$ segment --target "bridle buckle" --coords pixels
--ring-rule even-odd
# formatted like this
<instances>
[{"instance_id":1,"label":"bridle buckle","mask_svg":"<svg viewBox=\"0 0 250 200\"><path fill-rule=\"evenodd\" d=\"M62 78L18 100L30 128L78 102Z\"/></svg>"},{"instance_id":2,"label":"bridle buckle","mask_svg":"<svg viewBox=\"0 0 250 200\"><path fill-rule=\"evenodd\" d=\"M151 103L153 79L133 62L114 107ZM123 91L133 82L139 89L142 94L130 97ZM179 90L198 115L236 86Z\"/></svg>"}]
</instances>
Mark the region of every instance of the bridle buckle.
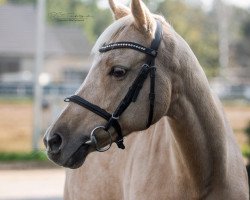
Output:
<instances>
[{"instance_id":1,"label":"bridle buckle","mask_svg":"<svg viewBox=\"0 0 250 200\"><path fill-rule=\"evenodd\" d=\"M119 117L121 116L116 116L118 117L114 116L114 114L113 112L111 118L115 120L119 120Z\"/></svg>"}]
</instances>

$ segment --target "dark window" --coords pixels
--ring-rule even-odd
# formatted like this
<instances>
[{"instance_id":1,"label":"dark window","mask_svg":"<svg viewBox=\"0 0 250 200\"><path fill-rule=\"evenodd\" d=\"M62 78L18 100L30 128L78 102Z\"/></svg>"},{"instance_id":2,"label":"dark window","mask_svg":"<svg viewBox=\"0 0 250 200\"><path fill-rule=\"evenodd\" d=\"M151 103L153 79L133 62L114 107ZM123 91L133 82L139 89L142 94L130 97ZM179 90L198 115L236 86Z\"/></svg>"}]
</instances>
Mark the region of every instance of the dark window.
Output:
<instances>
[{"instance_id":1,"label":"dark window","mask_svg":"<svg viewBox=\"0 0 250 200\"><path fill-rule=\"evenodd\" d=\"M8 58L0 57L0 74L7 73L11 73L18 72L20 69L20 60L17 58Z\"/></svg>"},{"instance_id":2,"label":"dark window","mask_svg":"<svg viewBox=\"0 0 250 200\"><path fill-rule=\"evenodd\" d=\"M86 77L87 76L87 72L81 70L73 69L66 69L64 72L64 81L67 82L75 83L79 83L83 82L83 81Z\"/></svg>"}]
</instances>

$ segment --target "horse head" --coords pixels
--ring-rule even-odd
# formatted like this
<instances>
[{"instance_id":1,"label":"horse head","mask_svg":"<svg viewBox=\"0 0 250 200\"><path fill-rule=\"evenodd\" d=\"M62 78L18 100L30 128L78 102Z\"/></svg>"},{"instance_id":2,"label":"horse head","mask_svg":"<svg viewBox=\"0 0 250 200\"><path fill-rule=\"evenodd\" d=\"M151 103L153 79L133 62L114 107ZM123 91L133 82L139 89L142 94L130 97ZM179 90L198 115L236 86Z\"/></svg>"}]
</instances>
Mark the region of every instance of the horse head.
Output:
<instances>
[{"instance_id":1,"label":"horse head","mask_svg":"<svg viewBox=\"0 0 250 200\"><path fill-rule=\"evenodd\" d=\"M102 33L93 48L92 52L94 56L94 60L91 68L85 80L74 96L65 99L70 102L56 120L48 129L44 137L44 141L49 158L58 164L66 167L75 168L80 167L83 163L88 154L96 150L103 150L102 148L116 141L120 148L124 148L121 137L126 136L135 131L139 131L148 128L151 124L155 123L163 116L167 114L170 105L171 91L171 86L170 77L171 72L166 73L169 69L165 67L168 61L171 66L171 61L173 49L172 40L170 34L164 30L171 26L160 16L152 14L141 0L132 0L130 8L117 4L110 0L110 6L116 20Z\"/></svg>"}]
</instances>

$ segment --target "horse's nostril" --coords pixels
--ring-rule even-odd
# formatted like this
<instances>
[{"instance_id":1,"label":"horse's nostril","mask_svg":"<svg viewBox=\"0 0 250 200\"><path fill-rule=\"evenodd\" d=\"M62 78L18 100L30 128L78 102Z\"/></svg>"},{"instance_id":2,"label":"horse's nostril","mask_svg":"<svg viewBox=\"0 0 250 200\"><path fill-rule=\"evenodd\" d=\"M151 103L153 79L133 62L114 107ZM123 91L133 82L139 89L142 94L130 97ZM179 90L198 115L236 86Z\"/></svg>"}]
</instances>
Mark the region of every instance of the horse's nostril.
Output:
<instances>
[{"instance_id":1,"label":"horse's nostril","mask_svg":"<svg viewBox=\"0 0 250 200\"><path fill-rule=\"evenodd\" d=\"M49 150L50 152L56 154L54 153L59 153L59 152L61 149L62 142L62 138L59 134L55 133L48 141L47 144L49 148Z\"/></svg>"}]
</instances>

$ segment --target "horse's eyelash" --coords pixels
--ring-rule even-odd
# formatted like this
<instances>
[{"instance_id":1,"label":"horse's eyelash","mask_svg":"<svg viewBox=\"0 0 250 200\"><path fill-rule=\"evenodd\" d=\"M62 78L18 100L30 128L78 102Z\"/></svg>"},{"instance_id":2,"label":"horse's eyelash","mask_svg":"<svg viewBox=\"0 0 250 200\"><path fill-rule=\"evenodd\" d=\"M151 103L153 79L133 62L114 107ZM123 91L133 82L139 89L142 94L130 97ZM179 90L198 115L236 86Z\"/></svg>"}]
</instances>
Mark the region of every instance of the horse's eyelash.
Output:
<instances>
[{"instance_id":1,"label":"horse's eyelash","mask_svg":"<svg viewBox=\"0 0 250 200\"><path fill-rule=\"evenodd\" d=\"M127 72L126 73L130 70L129 69L123 66L115 65L117 66L113 66L109 72L108 74L111 75L114 70L114 69L118 68L123 69Z\"/></svg>"}]
</instances>

